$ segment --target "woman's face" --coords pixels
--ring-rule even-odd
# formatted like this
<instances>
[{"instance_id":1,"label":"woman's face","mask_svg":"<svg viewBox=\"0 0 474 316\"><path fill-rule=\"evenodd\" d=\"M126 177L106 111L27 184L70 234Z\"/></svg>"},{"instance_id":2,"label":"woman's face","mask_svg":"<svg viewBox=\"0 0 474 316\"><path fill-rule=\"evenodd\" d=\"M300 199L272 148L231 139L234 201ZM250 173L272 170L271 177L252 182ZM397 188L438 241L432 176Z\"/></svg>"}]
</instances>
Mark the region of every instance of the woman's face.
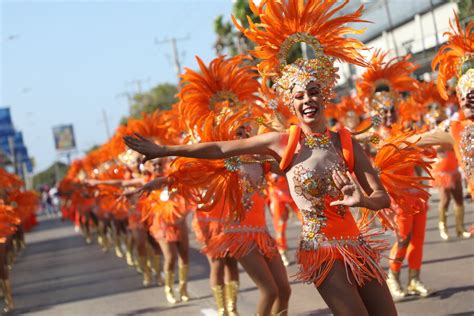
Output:
<instances>
[{"instance_id":1,"label":"woman's face","mask_svg":"<svg viewBox=\"0 0 474 316\"><path fill-rule=\"evenodd\" d=\"M236 135L237 139L245 139L250 137L250 134L249 134L244 126L240 126L236 131Z\"/></svg>"},{"instance_id":2,"label":"woman's face","mask_svg":"<svg viewBox=\"0 0 474 316\"><path fill-rule=\"evenodd\" d=\"M302 87L297 85L293 88L292 93L293 101L293 105L295 113L299 121L305 124L310 124L319 120L324 117L324 113L323 113L325 101L321 93L320 86L315 82L310 82L306 87Z\"/></svg>"},{"instance_id":3,"label":"woman's face","mask_svg":"<svg viewBox=\"0 0 474 316\"><path fill-rule=\"evenodd\" d=\"M474 89L470 89L466 96L462 98L460 103L463 113L467 120L468 119L473 120L474 118Z\"/></svg>"},{"instance_id":4,"label":"woman's face","mask_svg":"<svg viewBox=\"0 0 474 316\"><path fill-rule=\"evenodd\" d=\"M391 107L386 107L382 108L379 112L382 120L382 125L386 127L390 127L397 122L398 118L398 116L396 110L394 106L389 106Z\"/></svg>"}]
</instances>

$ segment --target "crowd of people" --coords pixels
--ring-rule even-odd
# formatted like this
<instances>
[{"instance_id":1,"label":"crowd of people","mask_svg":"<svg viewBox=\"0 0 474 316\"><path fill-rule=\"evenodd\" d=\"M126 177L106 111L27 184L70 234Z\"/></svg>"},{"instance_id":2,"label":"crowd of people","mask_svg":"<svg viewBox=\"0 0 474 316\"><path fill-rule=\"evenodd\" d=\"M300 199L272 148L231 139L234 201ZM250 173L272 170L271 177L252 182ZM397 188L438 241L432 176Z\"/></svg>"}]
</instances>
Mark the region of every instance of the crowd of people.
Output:
<instances>
[{"instance_id":1,"label":"crowd of people","mask_svg":"<svg viewBox=\"0 0 474 316\"><path fill-rule=\"evenodd\" d=\"M428 189L433 186L439 189L439 233L443 240L452 238L447 230L447 212L451 198L454 202L456 237L468 238L472 235L464 226L464 186L474 198L474 71L472 64L474 49L473 21L463 29L455 15L446 41L433 60L433 71L437 71L437 81L421 82L413 77L417 67L408 56L389 58L387 52L372 50L368 59L361 53L369 49L350 35L359 32L346 24L362 22L363 6L351 13L340 13L347 3L289 0L285 1L262 1L257 6L250 0L250 8L259 21L250 21L247 29L234 19L235 26L256 45L250 56L217 57L207 65L197 56L199 71L188 69L182 74L178 101L172 108L133 118L119 128L109 141L82 159L74 161L59 187L62 217L72 220L90 244L95 238L104 251L111 249L142 275L144 288L156 284L163 287L165 297L170 304L188 301L187 280L192 264L189 257L189 230L199 242L210 266L209 281L219 315L238 315L239 263L258 288L260 296L254 312L258 315L288 315L291 288L285 266L289 264L286 228L289 215L294 212L302 224L296 255L298 270L294 278L314 286L335 315L396 315L395 301L409 295L424 297L430 295L430 288L420 279L429 196ZM355 95L336 97L337 70L334 60L364 67L364 72L357 81ZM312 57L287 61L293 46L304 42L314 53ZM400 284L401 267L406 259L408 263L408 285ZM386 230L395 230L396 242L391 246L383 235ZM270 234L265 216L266 207L270 210L275 235ZM387 250L390 263L388 273L380 266ZM175 290L176 271L179 286Z\"/></svg>"}]
</instances>

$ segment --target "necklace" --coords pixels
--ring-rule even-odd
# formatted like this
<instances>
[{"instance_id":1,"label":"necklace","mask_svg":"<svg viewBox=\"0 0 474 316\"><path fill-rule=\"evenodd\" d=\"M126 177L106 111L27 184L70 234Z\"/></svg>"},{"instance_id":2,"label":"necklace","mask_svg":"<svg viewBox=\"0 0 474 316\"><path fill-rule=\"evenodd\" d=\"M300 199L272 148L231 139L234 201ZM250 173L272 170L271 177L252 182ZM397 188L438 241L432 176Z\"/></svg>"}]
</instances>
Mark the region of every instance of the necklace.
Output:
<instances>
[{"instance_id":1,"label":"necklace","mask_svg":"<svg viewBox=\"0 0 474 316\"><path fill-rule=\"evenodd\" d=\"M325 132L321 133L317 133L309 134L304 133L305 140L305 144L308 148L313 149L329 149L331 143L330 141L329 132L326 128Z\"/></svg>"}]
</instances>

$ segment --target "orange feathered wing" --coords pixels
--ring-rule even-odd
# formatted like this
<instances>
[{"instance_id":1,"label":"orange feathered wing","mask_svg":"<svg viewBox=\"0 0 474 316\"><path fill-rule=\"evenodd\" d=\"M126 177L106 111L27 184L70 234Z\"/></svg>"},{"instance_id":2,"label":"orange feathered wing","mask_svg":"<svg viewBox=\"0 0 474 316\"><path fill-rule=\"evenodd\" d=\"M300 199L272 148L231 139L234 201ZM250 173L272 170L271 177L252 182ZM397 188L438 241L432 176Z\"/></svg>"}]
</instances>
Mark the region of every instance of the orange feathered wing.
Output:
<instances>
[{"instance_id":1,"label":"orange feathered wing","mask_svg":"<svg viewBox=\"0 0 474 316\"><path fill-rule=\"evenodd\" d=\"M232 205L233 217L242 218L244 211L242 204L242 192L238 172L232 172L226 168L226 160L221 159L215 160L211 160L188 158L178 158L170 165L169 177L175 180L173 185L183 195L185 199L193 202L193 204L199 205L204 204L200 209L202 211L209 211L213 209L218 201L224 200L227 205ZM238 112L224 117L211 113L205 118L202 124L202 134L201 138L202 142L219 141L231 140L235 138L236 130L247 121L253 120L253 117L247 117L247 112L243 109Z\"/></svg>"},{"instance_id":2,"label":"orange feathered wing","mask_svg":"<svg viewBox=\"0 0 474 316\"><path fill-rule=\"evenodd\" d=\"M430 186L422 182L432 180L430 169L429 152L424 149L417 147L415 143L407 141L407 138L413 135L413 133L404 133L400 132L395 136L387 140L385 144L379 149L374 159L374 164L380 173L380 179L390 196L393 202L406 214L415 214L423 209L423 204L427 202L430 196L427 190ZM382 223L385 227L393 228L393 224L390 219L392 217L385 211L377 213ZM415 166L421 168L428 176L419 176L414 173Z\"/></svg>"}]
</instances>

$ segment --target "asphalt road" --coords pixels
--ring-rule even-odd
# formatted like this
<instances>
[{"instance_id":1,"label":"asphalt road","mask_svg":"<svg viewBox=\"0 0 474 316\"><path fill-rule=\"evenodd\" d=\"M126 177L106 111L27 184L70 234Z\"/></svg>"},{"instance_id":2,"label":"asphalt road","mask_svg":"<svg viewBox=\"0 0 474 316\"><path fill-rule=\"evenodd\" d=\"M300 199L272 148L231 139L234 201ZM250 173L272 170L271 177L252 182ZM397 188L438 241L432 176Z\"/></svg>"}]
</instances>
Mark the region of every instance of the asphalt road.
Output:
<instances>
[{"instance_id":1,"label":"asphalt road","mask_svg":"<svg viewBox=\"0 0 474 316\"><path fill-rule=\"evenodd\" d=\"M71 224L57 219L42 218L39 226L32 232L27 235L27 248L18 258L12 272L13 293L18 315L164 315L217 315L208 281L209 266L205 257L199 253L199 246L193 241L191 245L191 261L189 290L192 300L185 304L169 305L165 300L162 287L142 288L140 276L121 259L117 258L112 252L103 253L97 244L87 245L79 234L75 233ZM432 296L422 299L409 298L396 304L400 315L474 315L474 238L467 240L454 239L447 243L439 238L437 227L436 197L432 197L429 211L424 252L424 264L422 270L422 280L436 291ZM290 302L290 315L326 315L331 313L314 287L296 282L292 282L292 296ZM241 269L241 287L238 299L238 307L242 316L253 315L259 292ZM289 254L293 257L300 224L293 220L288 226L288 243L293 246ZM466 200L466 226L474 225L474 205ZM450 232L454 233L454 217L451 209L448 216ZM293 263L288 269L288 274L293 275L297 268ZM402 275L403 283L406 283L406 265Z\"/></svg>"}]
</instances>

